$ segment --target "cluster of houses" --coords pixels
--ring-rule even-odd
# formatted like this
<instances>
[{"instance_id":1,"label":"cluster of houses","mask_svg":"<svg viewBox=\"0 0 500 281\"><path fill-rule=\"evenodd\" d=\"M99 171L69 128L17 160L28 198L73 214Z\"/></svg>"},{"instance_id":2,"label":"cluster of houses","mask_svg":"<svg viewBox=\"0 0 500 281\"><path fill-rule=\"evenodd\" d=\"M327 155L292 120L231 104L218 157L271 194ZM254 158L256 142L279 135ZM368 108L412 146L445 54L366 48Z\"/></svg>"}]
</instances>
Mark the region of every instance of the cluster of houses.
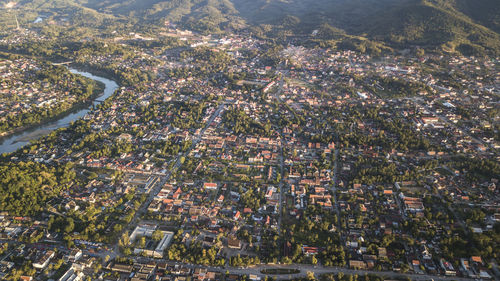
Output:
<instances>
[{"instance_id":1,"label":"cluster of houses","mask_svg":"<svg viewBox=\"0 0 500 281\"><path fill-rule=\"evenodd\" d=\"M285 233L298 242L310 241L299 248L307 261L322 254L332 243L345 253L347 267L371 270L389 270L487 279L494 277L486 258L475 255L451 258L443 252L443 237L460 228L470 229L474 233L489 233L500 219L498 178L484 178L472 184L465 164L454 162L456 154L498 161L498 142L494 135L498 117L490 117L498 101L498 62L475 58L419 57L393 56L375 59L357 52L289 46L279 54L286 60L278 67L267 65L260 55L248 56L248 50L260 50L262 41L238 35L215 39L173 29L171 33L190 42L193 48L205 46L216 52L226 52L231 59L226 71L239 79L228 79L223 75L195 76L204 63L170 50L157 56L146 48L131 47L133 55L125 60L120 54L92 54L79 58L91 66L115 66L119 69L139 69L153 74L151 80L120 88L113 97L113 102L94 109L83 118L89 129L76 137L70 132L62 131L57 134L57 145L39 145L27 154L13 160L32 160L48 163L74 161L80 176L92 178L84 184L77 183L48 204L51 216L82 214L93 209L102 218L106 236L121 234L128 226L124 221L133 222L126 235L133 249L130 257L103 261L104 245L78 233L71 234L80 250L62 247L63 235L47 232L49 213L44 216L45 221L34 223L31 218L5 216L1 218L1 239L26 242L29 246L12 248L14 256L26 256L38 273L49 277L61 258L64 264L57 280L80 280L89 275L107 280L221 280L222 270L166 261L169 248L183 244L186 248L200 244L205 251L216 249L216 256L228 260L234 257L260 257L272 237L279 237L278 254L291 257L291 242L279 236ZM25 69L36 68L36 61L4 61L1 67L3 94L8 97L13 89L20 97L33 89L17 82L10 85L7 81ZM386 96L386 89L379 83L384 78L426 85L414 97ZM297 231L289 231L304 222L325 225L319 241L296 236ZM478 210L487 214L484 218L468 221L463 218L467 213ZM136 33L116 41L126 44L127 40L150 40ZM7 276L15 265L1 262L0 273ZM478 73L468 79L454 80L453 76L462 77L464 73ZM225 273L224 280L238 280L238 276ZM436 72L423 71L422 65L434 67ZM439 66L433 62L437 59L447 61ZM174 229L185 229L177 238ZM136 218L139 207L146 210ZM55 242L57 247L40 247Z\"/></svg>"},{"instance_id":2,"label":"cluster of houses","mask_svg":"<svg viewBox=\"0 0 500 281\"><path fill-rule=\"evenodd\" d=\"M44 71L49 71L43 63L34 59L26 58L19 58L14 60L4 59L0 60L0 121L4 122L17 117L23 118L23 114L38 112L39 110L57 106L63 103L72 104L78 101L78 96L74 95L69 89L83 88L83 85L68 77L62 77L62 80L56 83L48 81L39 80L38 75ZM8 128L9 131L15 128Z\"/></svg>"}]
</instances>

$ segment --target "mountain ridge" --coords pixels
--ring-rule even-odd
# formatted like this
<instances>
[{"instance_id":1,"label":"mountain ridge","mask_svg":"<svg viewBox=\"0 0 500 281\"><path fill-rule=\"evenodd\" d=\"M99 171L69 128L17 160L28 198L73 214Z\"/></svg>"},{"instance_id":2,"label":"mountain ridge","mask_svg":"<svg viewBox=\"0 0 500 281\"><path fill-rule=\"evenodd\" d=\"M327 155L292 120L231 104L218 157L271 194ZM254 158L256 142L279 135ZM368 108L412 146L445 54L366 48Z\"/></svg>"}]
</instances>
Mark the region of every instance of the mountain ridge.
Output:
<instances>
[{"instance_id":1,"label":"mountain ridge","mask_svg":"<svg viewBox=\"0 0 500 281\"><path fill-rule=\"evenodd\" d=\"M176 23L193 30L208 33L221 33L227 30L252 29L270 37L283 38L308 35L326 24L343 32L347 35L382 42L390 47L397 48L422 47L428 49L463 53L469 55L500 54L500 5L494 0L287 0L258 0L252 1L240 0L105 0L23 0L17 3L18 12L33 16L37 12L52 12L70 16L79 13L83 21L86 15L93 17L96 25L103 19L129 21L135 24L163 25L165 21ZM336 39L337 35L325 40ZM4 6L9 1L1 1Z\"/></svg>"}]
</instances>

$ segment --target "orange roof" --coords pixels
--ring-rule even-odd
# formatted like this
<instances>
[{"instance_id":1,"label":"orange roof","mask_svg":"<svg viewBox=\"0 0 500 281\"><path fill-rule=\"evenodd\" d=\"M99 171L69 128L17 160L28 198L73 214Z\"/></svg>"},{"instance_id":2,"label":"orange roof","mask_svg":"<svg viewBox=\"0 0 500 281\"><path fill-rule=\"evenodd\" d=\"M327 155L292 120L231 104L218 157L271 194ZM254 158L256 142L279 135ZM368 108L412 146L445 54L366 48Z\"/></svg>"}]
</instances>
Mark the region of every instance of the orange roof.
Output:
<instances>
[{"instance_id":1,"label":"orange roof","mask_svg":"<svg viewBox=\"0 0 500 281\"><path fill-rule=\"evenodd\" d=\"M204 184L204 188L217 188L217 183L213 183L205 182Z\"/></svg>"},{"instance_id":2,"label":"orange roof","mask_svg":"<svg viewBox=\"0 0 500 281\"><path fill-rule=\"evenodd\" d=\"M473 256L472 255L471 260L475 262L482 263L482 260L480 256Z\"/></svg>"}]
</instances>

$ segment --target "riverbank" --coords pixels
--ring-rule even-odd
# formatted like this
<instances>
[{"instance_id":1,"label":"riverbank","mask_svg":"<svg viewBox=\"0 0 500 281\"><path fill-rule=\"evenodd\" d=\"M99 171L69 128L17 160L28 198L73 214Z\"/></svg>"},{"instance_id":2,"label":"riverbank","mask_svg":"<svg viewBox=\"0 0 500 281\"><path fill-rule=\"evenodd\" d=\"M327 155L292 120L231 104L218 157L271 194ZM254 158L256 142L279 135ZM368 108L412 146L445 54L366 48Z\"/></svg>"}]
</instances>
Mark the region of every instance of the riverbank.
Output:
<instances>
[{"instance_id":1,"label":"riverbank","mask_svg":"<svg viewBox=\"0 0 500 281\"><path fill-rule=\"evenodd\" d=\"M97 68L89 65L80 63L72 62L69 66L72 68L79 70L77 71L87 72L92 74L96 76L102 77L111 80L116 81L116 83L121 84L121 79L119 76L104 69Z\"/></svg>"},{"instance_id":2,"label":"riverbank","mask_svg":"<svg viewBox=\"0 0 500 281\"><path fill-rule=\"evenodd\" d=\"M53 122L84 108L90 105L103 94L105 88L103 83L93 79L100 88L100 92L94 92L86 101L75 103L69 108L55 115L30 124L15 128L4 132L0 132L0 145L8 138L18 133L35 128L44 124ZM66 67L69 69L74 69L80 72L86 72L98 77L105 78L119 84L122 79L117 75L105 70L90 66L87 64L72 62ZM0 47L0 58L13 59L11 56L20 56L43 60L53 64L57 64L57 61L66 61L68 58L60 57L50 57L36 56Z\"/></svg>"},{"instance_id":3,"label":"riverbank","mask_svg":"<svg viewBox=\"0 0 500 281\"><path fill-rule=\"evenodd\" d=\"M88 113L89 113L93 106L100 104L101 100L105 100L113 96L116 91L119 87L115 81L99 76L97 76L89 72L77 70L70 67L70 71L75 74L81 75L95 81L100 86L88 101L73 107L63 114L37 125L26 126L23 128L16 129L9 135L4 136L0 138L0 154L13 152L29 144L31 141L47 135L53 131L62 128L67 127L73 122L83 117Z\"/></svg>"},{"instance_id":4,"label":"riverbank","mask_svg":"<svg viewBox=\"0 0 500 281\"><path fill-rule=\"evenodd\" d=\"M93 80L97 84L97 89L93 89L93 93L86 100L74 103L69 106L69 108L65 109L61 112L53 116L46 118L40 120L40 121L12 129L8 131L2 132L0 134L0 143L4 139L14 134L22 132L36 127L44 124L52 122L65 117L65 116L83 109L91 105L92 105L93 101L98 98L104 94L105 87L104 83L99 81Z\"/></svg>"}]
</instances>

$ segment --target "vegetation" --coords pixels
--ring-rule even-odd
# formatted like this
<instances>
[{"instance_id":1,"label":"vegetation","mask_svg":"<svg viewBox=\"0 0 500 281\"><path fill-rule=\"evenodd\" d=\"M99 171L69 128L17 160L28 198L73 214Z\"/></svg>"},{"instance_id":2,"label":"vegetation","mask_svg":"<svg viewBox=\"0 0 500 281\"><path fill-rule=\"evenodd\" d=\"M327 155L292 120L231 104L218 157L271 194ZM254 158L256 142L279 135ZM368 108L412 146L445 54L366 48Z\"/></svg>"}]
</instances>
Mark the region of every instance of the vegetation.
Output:
<instances>
[{"instance_id":1,"label":"vegetation","mask_svg":"<svg viewBox=\"0 0 500 281\"><path fill-rule=\"evenodd\" d=\"M238 267L242 267L242 266L246 267L252 265L258 264L260 263L260 259L257 257L243 256L243 257L238 254L239 255L234 256L229 259L229 263L231 266Z\"/></svg>"},{"instance_id":2,"label":"vegetation","mask_svg":"<svg viewBox=\"0 0 500 281\"><path fill-rule=\"evenodd\" d=\"M61 192L67 189L72 185L76 179L76 175L70 163L59 166L48 166L33 162L17 162L15 163L0 163L0 209L16 215L34 215L43 210L47 207L47 201L52 198L59 196Z\"/></svg>"},{"instance_id":3,"label":"vegetation","mask_svg":"<svg viewBox=\"0 0 500 281\"><path fill-rule=\"evenodd\" d=\"M488 159L472 158L473 159L461 157L454 162L455 167L460 170L466 173L466 178L471 182L479 182L493 178L497 177L500 173L500 164L496 161Z\"/></svg>"},{"instance_id":4,"label":"vegetation","mask_svg":"<svg viewBox=\"0 0 500 281\"><path fill-rule=\"evenodd\" d=\"M238 109L232 109L226 111L223 116L223 120L227 126L232 128L234 134L238 135L243 133L253 135L263 135L268 136L272 133L271 128L271 124L267 122L264 126L250 117L242 110Z\"/></svg>"},{"instance_id":5,"label":"vegetation","mask_svg":"<svg viewBox=\"0 0 500 281\"><path fill-rule=\"evenodd\" d=\"M91 98L96 96L102 92L102 85L98 84L94 81L81 76L70 73L67 68L60 66L56 66L42 62L40 68L32 73L26 74L23 83L27 84L31 84L35 87L43 88L45 84L56 89L54 91L66 91L66 85L72 85L66 98L74 101L65 100L49 106L38 106L32 105L29 109L24 111L20 114L10 114L0 120L0 132L8 132L14 129L26 126L30 126L42 123L47 121L73 109L77 105L89 102ZM9 97L4 96L0 97L5 101L10 100L21 100L19 96L14 95Z\"/></svg>"},{"instance_id":6,"label":"vegetation","mask_svg":"<svg viewBox=\"0 0 500 281\"><path fill-rule=\"evenodd\" d=\"M183 231L181 230L174 236L172 245L168 249L166 254L169 260L180 261L198 264L220 266L224 265L225 259L217 255L219 248L215 245L207 249L202 246L200 242L195 242L188 246L181 242L181 239Z\"/></svg>"},{"instance_id":7,"label":"vegetation","mask_svg":"<svg viewBox=\"0 0 500 281\"><path fill-rule=\"evenodd\" d=\"M451 4L446 8L441 5L436 5L431 1L422 0L418 2L388 10L385 14L374 16L367 29L374 39L382 40L392 45L399 47L407 47L413 45L418 45L433 49L437 49L452 52L457 51L466 55L483 55L487 53L499 54L500 46L500 38L499 34L495 32L477 24L465 15L457 12ZM490 4L492 8L495 5Z\"/></svg>"},{"instance_id":8,"label":"vegetation","mask_svg":"<svg viewBox=\"0 0 500 281\"><path fill-rule=\"evenodd\" d=\"M47 34L59 36L63 35L67 38L84 38L98 28L103 36L111 36L116 32L129 31L153 34L166 22L176 23L188 29L204 33L222 33L228 30L247 30L260 37L271 38L280 42L285 42L289 39L299 39L312 34L310 43L327 45L376 54L391 50L387 47L404 48L419 46L436 51L457 52L470 55L500 54L500 25L498 5L495 0L485 0L480 2L469 0L446 1L442 0L382 0L351 1L337 0L310 0L274 1L258 0L254 1L230 0L201 1L197 0L162 1L124 1L112 0L103 2L94 0L82 2L74 0L56 1L37 1L22 2L18 7L21 25L31 25L39 27ZM82 27L66 31L57 26L48 26L43 23L32 24L37 16L51 14L45 20L60 20L59 16L71 18L70 25ZM14 28L15 24L10 13L4 12L0 17L5 27Z\"/></svg>"},{"instance_id":9,"label":"vegetation","mask_svg":"<svg viewBox=\"0 0 500 281\"><path fill-rule=\"evenodd\" d=\"M353 274L347 274L340 272L336 274L330 273L321 275L317 277L312 273L308 271L307 277L298 279L292 279L298 281L308 281L312 280L331 281L380 281L384 280L384 276L380 276L375 274L368 274L360 275L356 274L352 275ZM410 279L400 279L396 278L395 280L403 280L407 281Z\"/></svg>"},{"instance_id":10,"label":"vegetation","mask_svg":"<svg viewBox=\"0 0 500 281\"><path fill-rule=\"evenodd\" d=\"M444 237L441 241L443 254L446 258L453 259L469 255L476 256L480 256L488 260L492 259L498 261L499 257L500 245L497 243L500 238L500 224L496 223L492 231L481 233L464 232L463 230L459 230L454 233L450 233L449 237Z\"/></svg>"}]
</instances>

